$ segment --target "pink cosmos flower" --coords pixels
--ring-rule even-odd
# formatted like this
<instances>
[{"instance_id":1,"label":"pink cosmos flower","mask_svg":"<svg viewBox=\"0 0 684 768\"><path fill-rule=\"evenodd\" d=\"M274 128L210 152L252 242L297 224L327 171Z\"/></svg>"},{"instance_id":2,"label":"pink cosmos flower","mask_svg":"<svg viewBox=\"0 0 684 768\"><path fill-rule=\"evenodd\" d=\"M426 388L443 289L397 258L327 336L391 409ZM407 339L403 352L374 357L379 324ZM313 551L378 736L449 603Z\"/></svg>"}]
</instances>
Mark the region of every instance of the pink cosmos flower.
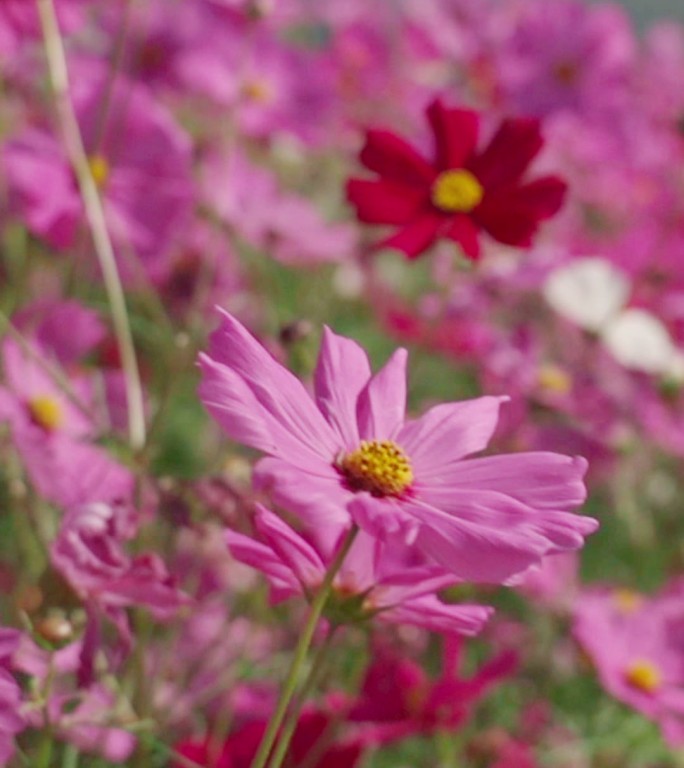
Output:
<instances>
[{"instance_id":1,"label":"pink cosmos flower","mask_svg":"<svg viewBox=\"0 0 684 768\"><path fill-rule=\"evenodd\" d=\"M154 89L207 98L220 104L227 105L234 97L235 89L232 56L235 49L242 46L240 35L245 29L226 17L222 18L205 2L193 0L176 4L170 14L167 0L153 0L126 10L118 4L104 5L96 10L103 15L100 22L104 29L105 37L113 47L110 55L115 55L116 34L122 23L128 24L122 59L122 68L129 77Z\"/></svg>"},{"instance_id":2,"label":"pink cosmos flower","mask_svg":"<svg viewBox=\"0 0 684 768\"><path fill-rule=\"evenodd\" d=\"M328 602L328 618L336 622L358 622L375 617L389 623L415 625L432 631L473 635L479 631L492 612L488 607L474 605L444 604L436 597L435 591L455 583L456 579L439 566L427 565L409 567L397 548L378 541L362 531L357 537L333 583L333 596ZM266 543L260 543L249 537L230 530L224 536L234 557L266 574L271 585L273 599L277 601L303 593L311 598L322 582L330 564L317 550L276 515L262 506L257 506L256 527Z\"/></svg>"},{"instance_id":3,"label":"pink cosmos flower","mask_svg":"<svg viewBox=\"0 0 684 768\"><path fill-rule=\"evenodd\" d=\"M131 558L125 551L123 544L135 535L138 521L132 511L123 505L110 505L102 503L91 503L66 511L57 537L51 546L51 559L54 566L82 599L106 609L117 609L134 605L147 606L160 617L170 615L187 600L177 589L165 566L156 554L143 553Z\"/></svg>"},{"instance_id":4,"label":"pink cosmos flower","mask_svg":"<svg viewBox=\"0 0 684 768\"><path fill-rule=\"evenodd\" d=\"M47 350L64 366L81 362L84 357L93 351L96 346L103 341L107 333L106 328L98 312L73 300L48 299L33 303L24 308L13 316L13 322L25 335L34 338L39 348Z\"/></svg>"},{"instance_id":5,"label":"pink cosmos flower","mask_svg":"<svg viewBox=\"0 0 684 768\"><path fill-rule=\"evenodd\" d=\"M469 401L436 405L419 418L406 420L406 350L399 349L379 372L372 376L367 355L357 343L325 329L315 374L313 398L295 376L277 363L234 317L222 310L220 328L211 336L209 353L199 356L203 379L199 394L208 410L232 438L269 455L257 464L255 478L260 487L271 487L276 501L299 514L324 547L334 546L339 529L354 521L369 533L382 538L398 535L462 580L500 583L538 562L547 554L580 548L585 536L597 529L598 521L568 513L585 499L585 460L546 452L523 453L464 460L471 454L484 449L495 430L502 398L484 397Z\"/></svg>"},{"instance_id":6,"label":"pink cosmos flower","mask_svg":"<svg viewBox=\"0 0 684 768\"><path fill-rule=\"evenodd\" d=\"M92 435L94 431L93 421L88 415L91 399L90 389L84 377L72 377L68 382L71 398L47 371L55 367L46 348L36 343L28 342L23 348L13 339L7 338L2 346L1 352L6 387L0 387L0 420L8 419L14 431L38 433L45 439L57 435L67 436L76 439ZM77 403L83 404L81 409Z\"/></svg>"},{"instance_id":7,"label":"pink cosmos flower","mask_svg":"<svg viewBox=\"0 0 684 768\"><path fill-rule=\"evenodd\" d=\"M684 602L684 583L680 579L654 598L650 598L622 589L601 589L587 590L578 600L575 609L573 631L575 636L594 663L601 683L609 693L659 724L667 741L674 746L684 744Z\"/></svg>"},{"instance_id":8,"label":"pink cosmos flower","mask_svg":"<svg viewBox=\"0 0 684 768\"><path fill-rule=\"evenodd\" d=\"M40 495L57 504L68 507L91 501L111 501L130 498L133 488L133 478L130 472L117 462L101 447L87 442L97 433L91 382L82 374L67 375L51 358L61 351L67 357L78 348L86 337L76 330L70 347L56 343L60 338L48 324L41 324L35 329L39 337L52 342L51 348L29 341L25 349L12 339L5 340L2 349L5 386L0 386L0 422L7 421L11 428L13 441L30 480ZM67 383L71 396L39 362L44 361ZM75 318L72 310L58 316ZM30 322L28 317L19 318L22 323ZM83 317L78 311L75 316Z\"/></svg>"},{"instance_id":9,"label":"pink cosmos flower","mask_svg":"<svg viewBox=\"0 0 684 768\"><path fill-rule=\"evenodd\" d=\"M120 658L129 651L134 642L125 608L133 606L147 607L157 619L169 618L181 606L188 603L188 598L180 591L158 555L151 553L142 553L132 557L125 551L124 544L136 534L138 521L131 509L122 504L90 503L68 510L64 517L58 534L50 548L51 563L82 600L87 613L88 621L83 640L79 678L84 683L92 683L95 654L102 642L101 629L102 616L106 616L116 627L120 639L114 655Z\"/></svg>"},{"instance_id":10,"label":"pink cosmos flower","mask_svg":"<svg viewBox=\"0 0 684 768\"><path fill-rule=\"evenodd\" d=\"M500 48L500 84L510 103L525 113L541 116L557 111L570 110L588 116L615 114L615 110L626 105L627 90L636 54L636 41L628 14L617 4L605 3L594 8L576 0L548 0L527 3L508 40Z\"/></svg>"},{"instance_id":11,"label":"pink cosmos flower","mask_svg":"<svg viewBox=\"0 0 684 768\"><path fill-rule=\"evenodd\" d=\"M190 142L170 114L142 87L118 77L111 96L106 124L101 126L103 112L102 100L107 92L107 75L98 71L95 63L86 60L73 67L73 99L94 178L101 191L109 229L117 245L130 249L144 258L156 255L181 233L187 221L192 201ZM66 249L73 245L77 231L83 220L79 193L63 147L55 137L39 128L28 128L4 145L3 163L14 211L26 224L30 231L58 249ZM131 262L122 259L122 266Z\"/></svg>"}]
</instances>

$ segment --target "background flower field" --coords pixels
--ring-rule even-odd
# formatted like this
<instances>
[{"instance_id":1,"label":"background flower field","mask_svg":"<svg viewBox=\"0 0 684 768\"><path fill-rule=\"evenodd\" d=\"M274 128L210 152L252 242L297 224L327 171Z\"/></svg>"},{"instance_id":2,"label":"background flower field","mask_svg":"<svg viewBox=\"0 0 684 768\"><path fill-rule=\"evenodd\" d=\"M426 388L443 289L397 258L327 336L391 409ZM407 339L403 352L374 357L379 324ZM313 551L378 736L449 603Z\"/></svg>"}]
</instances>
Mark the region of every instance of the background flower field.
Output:
<instances>
[{"instance_id":1,"label":"background flower field","mask_svg":"<svg viewBox=\"0 0 684 768\"><path fill-rule=\"evenodd\" d=\"M452 768L674 768L684 765L684 93L684 19L680 10L577 0L108 0L3 0L0 14L0 765L40 768L251 768Z\"/></svg>"}]
</instances>

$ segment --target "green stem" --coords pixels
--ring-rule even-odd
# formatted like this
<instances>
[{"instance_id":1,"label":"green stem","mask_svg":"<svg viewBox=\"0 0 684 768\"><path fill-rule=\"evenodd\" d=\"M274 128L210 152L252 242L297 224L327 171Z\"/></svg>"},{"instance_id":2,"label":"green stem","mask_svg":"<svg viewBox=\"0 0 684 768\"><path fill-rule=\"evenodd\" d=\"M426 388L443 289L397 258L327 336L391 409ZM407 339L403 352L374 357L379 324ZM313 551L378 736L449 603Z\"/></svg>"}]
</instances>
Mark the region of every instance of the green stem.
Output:
<instances>
[{"instance_id":1,"label":"green stem","mask_svg":"<svg viewBox=\"0 0 684 768\"><path fill-rule=\"evenodd\" d=\"M322 583L312 602L307 620L295 650L291 666L287 677L285 681L275 710L270 720L257 752L250 768L265 768L268 759L290 703L296 691L300 671L304 663L317 625L330 595L333 581L339 570L355 539L359 528L354 524L346 535L340 548L330 567L326 573Z\"/></svg>"},{"instance_id":2,"label":"green stem","mask_svg":"<svg viewBox=\"0 0 684 768\"><path fill-rule=\"evenodd\" d=\"M39 14L48 69L64 144L78 184L86 219L90 227L95 253L99 262L111 312L113 326L121 361L127 401L129 441L134 450L139 450L145 443L146 437L143 392L123 288L119 274L114 251L107 227L102 199L92 173L75 111L71 99L66 56L53 0L36 0Z\"/></svg>"},{"instance_id":3,"label":"green stem","mask_svg":"<svg viewBox=\"0 0 684 768\"><path fill-rule=\"evenodd\" d=\"M80 755L78 748L71 744L67 744L64 749L62 764L62 768L77 768Z\"/></svg>"},{"instance_id":4,"label":"green stem","mask_svg":"<svg viewBox=\"0 0 684 768\"><path fill-rule=\"evenodd\" d=\"M54 742L54 735L51 728L46 730L43 736L38 756L37 757L36 768L50 768L52 761L52 757Z\"/></svg>"},{"instance_id":5,"label":"green stem","mask_svg":"<svg viewBox=\"0 0 684 768\"><path fill-rule=\"evenodd\" d=\"M279 768L284 760L299 719L301 709L318 682L330 649L333 636L337 627L333 625L317 651L310 670L300 691L296 701L291 709L278 740L268 768Z\"/></svg>"}]
</instances>

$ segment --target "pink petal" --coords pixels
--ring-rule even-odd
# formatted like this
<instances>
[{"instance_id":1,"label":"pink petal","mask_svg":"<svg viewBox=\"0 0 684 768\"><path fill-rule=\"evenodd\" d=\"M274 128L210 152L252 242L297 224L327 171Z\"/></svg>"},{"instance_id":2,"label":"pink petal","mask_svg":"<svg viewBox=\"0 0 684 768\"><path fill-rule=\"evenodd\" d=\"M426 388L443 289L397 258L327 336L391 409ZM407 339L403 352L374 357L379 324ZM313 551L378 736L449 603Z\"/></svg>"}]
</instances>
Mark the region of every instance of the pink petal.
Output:
<instances>
[{"instance_id":1,"label":"pink petal","mask_svg":"<svg viewBox=\"0 0 684 768\"><path fill-rule=\"evenodd\" d=\"M340 447L338 440L300 381L289 371L277 362L264 348L238 321L225 311L219 310L221 314L221 327L211 335L209 359L225 367L242 379L262 408L262 414L253 412L253 416L264 420L265 413L271 416L269 428L271 435L279 441L284 435L289 434L288 447L277 445L279 450L291 451L293 444L298 444L305 453L333 460ZM282 428L276 432L273 427L274 421ZM297 456L290 454L292 460L297 461ZM238 415L234 413L230 417L239 419ZM201 361L208 360L204 354ZM228 415L224 407L224 418ZM213 367L215 373L220 369Z\"/></svg>"},{"instance_id":2,"label":"pink petal","mask_svg":"<svg viewBox=\"0 0 684 768\"><path fill-rule=\"evenodd\" d=\"M340 437L340 449L353 450L360 441L356 412L358 396L370 379L371 371L366 352L353 340L335 334L325 326L314 377L314 384L316 403L330 425Z\"/></svg>"},{"instance_id":3,"label":"pink petal","mask_svg":"<svg viewBox=\"0 0 684 768\"><path fill-rule=\"evenodd\" d=\"M449 478L453 464L469 454L483 450L487 445L497 425L500 403L507 401L506 397L482 397L473 400L437 405L417 419L406 423L396 436L397 441L410 457L416 478L420 481L438 482Z\"/></svg>"},{"instance_id":4,"label":"pink petal","mask_svg":"<svg viewBox=\"0 0 684 768\"><path fill-rule=\"evenodd\" d=\"M349 499L353 497L352 493L344 489L340 476L331 463L329 466L321 465L316 474L293 466L287 459L263 458L256 464L254 475L254 484L257 489L269 491L275 503L280 505L297 514L311 533L316 539L316 545L325 557L334 550L341 532L349 528L350 518L345 507Z\"/></svg>"},{"instance_id":5,"label":"pink petal","mask_svg":"<svg viewBox=\"0 0 684 768\"><path fill-rule=\"evenodd\" d=\"M492 608L476 605L444 604L433 595L425 596L404 602L380 614L379 618L400 625L406 624L416 626L431 631L447 634L455 634L473 636L479 633L493 612Z\"/></svg>"},{"instance_id":6,"label":"pink petal","mask_svg":"<svg viewBox=\"0 0 684 768\"><path fill-rule=\"evenodd\" d=\"M270 454L278 454L279 448L270 432L268 416L254 394L241 377L229 368L216 362L202 353L199 358L199 366L202 372L202 380L198 392L204 405L230 437L236 441Z\"/></svg>"},{"instance_id":7,"label":"pink petal","mask_svg":"<svg viewBox=\"0 0 684 768\"><path fill-rule=\"evenodd\" d=\"M404 421L406 405L406 375L407 351L401 348L396 350L386 364L372 378L359 396L358 407L359 430L363 439L392 439L401 427Z\"/></svg>"},{"instance_id":8,"label":"pink petal","mask_svg":"<svg viewBox=\"0 0 684 768\"><path fill-rule=\"evenodd\" d=\"M322 580L326 569L323 562L318 554L311 545L276 515L261 505L257 505L256 522L256 527L268 544L279 557L292 571L302 586L316 588Z\"/></svg>"},{"instance_id":9,"label":"pink petal","mask_svg":"<svg viewBox=\"0 0 684 768\"><path fill-rule=\"evenodd\" d=\"M232 555L236 560L265 574L274 591L273 597L275 602L285 599L291 596L301 594L301 585L290 568L276 555L271 548L247 536L231 530L225 530L224 539Z\"/></svg>"},{"instance_id":10,"label":"pink petal","mask_svg":"<svg viewBox=\"0 0 684 768\"><path fill-rule=\"evenodd\" d=\"M419 531L416 543L427 555L463 579L490 582L501 582L537 563L543 555L580 548L584 542L584 537L597 529L598 523L594 519L562 511L536 510L506 495L490 491L462 491L452 486L421 492L421 498L404 502L410 513L424 524Z\"/></svg>"},{"instance_id":11,"label":"pink petal","mask_svg":"<svg viewBox=\"0 0 684 768\"><path fill-rule=\"evenodd\" d=\"M581 505L586 497L586 490L582 479L586 471L587 463L585 459L547 452L527 452L515 454L494 456L467 460L453 466L450 471L448 484L464 490L485 489L506 494L537 509L568 509Z\"/></svg>"},{"instance_id":12,"label":"pink petal","mask_svg":"<svg viewBox=\"0 0 684 768\"><path fill-rule=\"evenodd\" d=\"M515 574L525 570L544 555L547 544L543 537L532 535L527 531L510 530L502 526L480 525L471 521L466 521L426 504L411 503L409 508L414 517L422 523L416 539L416 545L424 554L463 580L485 583L502 583Z\"/></svg>"}]
</instances>

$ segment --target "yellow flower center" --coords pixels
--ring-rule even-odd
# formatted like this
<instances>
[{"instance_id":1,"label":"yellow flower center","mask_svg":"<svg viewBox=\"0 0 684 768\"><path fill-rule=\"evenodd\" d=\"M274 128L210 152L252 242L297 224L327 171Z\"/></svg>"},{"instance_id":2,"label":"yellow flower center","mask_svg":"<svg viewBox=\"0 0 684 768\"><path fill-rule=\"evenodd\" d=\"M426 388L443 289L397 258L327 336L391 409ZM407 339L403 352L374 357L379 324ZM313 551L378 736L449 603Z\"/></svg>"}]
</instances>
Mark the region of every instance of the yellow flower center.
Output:
<instances>
[{"instance_id":1,"label":"yellow flower center","mask_svg":"<svg viewBox=\"0 0 684 768\"><path fill-rule=\"evenodd\" d=\"M572 385L572 381L569 375L561 368L553 364L546 364L541 366L538 372L538 383L541 388L548 391L559 394L567 394L571 389Z\"/></svg>"},{"instance_id":2,"label":"yellow flower center","mask_svg":"<svg viewBox=\"0 0 684 768\"><path fill-rule=\"evenodd\" d=\"M265 81L255 79L244 83L242 87L242 94L247 101L263 104L270 102L273 97L272 87Z\"/></svg>"},{"instance_id":3,"label":"yellow flower center","mask_svg":"<svg viewBox=\"0 0 684 768\"><path fill-rule=\"evenodd\" d=\"M343 456L338 463L338 467L353 490L366 491L375 496L400 496L413 482L413 472L409 459L401 448L391 440L374 440L372 441L362 441L357 449Z\"/></svg>"},{"instance_id":4,"label":"yellow flower center","mask_svg":"<svg viewBox=\"0 0 684 768\"><path fill-rule=\"evenodd\" d=\"M64 415L61 407L58 401L52 397L46 395L35 397L28 401L27 405L30 416L33 422L47 431L50 432L54 431L62 425Z\"/></svg>"},{"instance_id":5,"label":"yellow flower center","mask_svg":"<svg viewBox=\"0 0 684 768\"><path fill-rule=\"evenodd\" d=\"M484 190L478 179L466 169L446 170L438 175L432 186L431 197L433 204L442 211L452 213L460 212L467 213L471 211L479 205L483 198Z\"/></svg>"},{"instance_id":6,"label":"yellow flower center","mask_svg":"<svg viewBox=\"0 0 684 768\"><path fill-rule=\"evenodd\" d=\"M614 603L620 612L624 614L630 614L635 612L641 607L642 601L642 596L630 589L625 588L621 588L614 591L613 596Z\"/></svg>"},{"instance_id":7,"label":"yellow flower center","mask_svg":"<svg viewBox=\"0 0 684 768\"><path fill-rule=\"evenodd\" d=\"M647 693L651 693L657 690L662 684L662 675L660 669L651 661L642 659L638 659L631 663L625 670L625 678L628 683L634 687Z\"/></svg>"},{"instance_id":8,"label":"yellow flower center","mask_svg":"<svg viewBox=\"0 0 684 768\"><path fill-rule=\"evenodd\" d=\"M110 175L110 165L106 158L100 154L94 154L88 158L88 162L93 179L97 187L101 189L106 185Z\"/></svg>"}]
</instances>

